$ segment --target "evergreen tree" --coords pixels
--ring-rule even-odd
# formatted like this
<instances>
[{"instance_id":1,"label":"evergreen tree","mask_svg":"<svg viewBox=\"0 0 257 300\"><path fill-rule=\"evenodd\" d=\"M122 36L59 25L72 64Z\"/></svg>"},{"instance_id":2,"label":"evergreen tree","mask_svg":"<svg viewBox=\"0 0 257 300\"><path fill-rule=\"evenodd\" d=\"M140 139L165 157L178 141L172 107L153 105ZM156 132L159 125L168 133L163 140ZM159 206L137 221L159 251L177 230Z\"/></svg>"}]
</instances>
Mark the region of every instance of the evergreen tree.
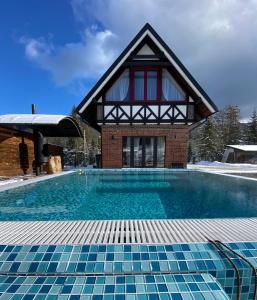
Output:
<instances>
[{"instance_id":1,"label":"evergreen tree","mask_svg":"<svg viewBox=\"0 0 257 300\"><path fill-rule=\"evenodd\" d=\"M70 150L77 151L79 151L81 147L80 147L82 142L81 139L82 138L73 137L71 137L67 139L66 147ZM76 112L76 108L77 107L73 106L71 112L71 117L76 120L82 132L83 132L84 128L84 127L79 117Z\"/></svg>"},{"instance_id":2,"label":"evergreen tree","mask_svg":"<svg viewBox=\"0 0 257 300\"><path fill-rule=\"evenodd\" d=\"M223 140L225 145L232 144L239 144L241 140L241 134L239 118L240 118L240 110L238 106L231 106L231 105L225 108L225 121L223 131Z\"/></svg>"},{"instance_id":3,"label":"evergreen tree","mask_svg":"<svg viewBox=\"0 0 257 300\"><path fill-rule=\"evenodd\" d=\"M227 123L226 116L227 118L226 108L223 108L225 109L221 109L217 114L215 114L213 118L214 118L216 126L216 130L217 134L216 139L216 152L217 150L216 156L216 160L220 161L222 158L223 154L225 150L226 143L225 139L226 133L225 135Z\"/></svg>"},{"instance_id":4,"label":"evergreen tree","mask_svg":"<svg viewBox=\"0 0 257 300\"><path fill-rule=\"evenodd\" d=\"M199 155L202 160L210 161L214 161L216 159L217 153L217 130L216 125L213 119L212 118L208 118L202 129L202 135L200 141Z\"/></svg>"},{"instance_id":5,"label":"evergreen tree","mask_svg":"<svg viewBox=\"0 0 257 300\"><path fill-rule=\"evenodd\" d=\"M190 132L190 151L197 161L202 160L221 160L225 150L225 146L231 144L257 144L257 113L255 109L252 114L250 124L240 124L240 109L236 106L227 106L214 115L208 118L208 121L201 126L195 129Z\"/></svg>"},{"instance_id":6,"label":"evergreen tree","mask_svg":"<svg viewBox=\"0 0 257 300\"><path fill-rule=\"evenodd\" d=\"M254 109L252 113L252 114L249 126L247 132L247 140L248 144L257 144L257 113L255 109Z\"/></svg>"},{"instance_id":7,"label":"evergreen tree","mask_svg":"<svg viewBox=\"0 0 257 300\"><path fill-rule=\"evenodd\" d=\"M94 139L92 139L90 144L89 147L89 164L94 164L95 162L95 155L97 152L96 147L96 143Z\"/></svg>"},{"instance_id":8,"label":"evergreen tree","mask_svg":"<svg viewBox=\"0 0 257 300\"><path fill-rule=\"evenodd\" d=\"M80 128L83 135L83 138L74 137L60 138L49 138L49 142L59 145L63 147L65 151L64 159L66 164L74 164L80 166L80 165L89 164L90 162L94 162L95 155L99 153L99 133L95 130L88 126L80 117L76 112L76 108L77 107L73 106L70 114L77 122ZM90 146L93 142L93 148ZM85 141L82 139L85 137Z\"/></svg>"}]
</instances>

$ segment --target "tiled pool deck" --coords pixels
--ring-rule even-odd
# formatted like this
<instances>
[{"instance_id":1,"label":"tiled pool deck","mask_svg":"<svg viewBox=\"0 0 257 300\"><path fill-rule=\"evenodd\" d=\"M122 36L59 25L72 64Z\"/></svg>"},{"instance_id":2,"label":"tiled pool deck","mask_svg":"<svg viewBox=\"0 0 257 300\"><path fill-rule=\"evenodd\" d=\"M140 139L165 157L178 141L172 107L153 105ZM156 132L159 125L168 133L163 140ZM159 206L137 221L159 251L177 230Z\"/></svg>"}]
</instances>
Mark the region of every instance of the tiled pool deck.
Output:
<instances>
[{"instance_id":1,"label":"tiled pool deck","mask_svg":"<svg viewBox=\"0 0 257 300\"><path fill-rule=\"evenodd\" d=\"M228 299L222 289L232 299L236 299L238 282L236 277L236 273L228 259L210 243L193 244L139 245L21 245L0 245L0 299L58 299L64 299L121 300L125 299L132 300L177 300ZM247 263L229 251L225 251L239 270L241 279L240 283L241 299L252 299L255 286L255 279L253 271ZM246 243L228 243L230 247L248 259L257 268L257 243ZM49 298L44 298L47 293Z\"/></svg>"}]
</instances>

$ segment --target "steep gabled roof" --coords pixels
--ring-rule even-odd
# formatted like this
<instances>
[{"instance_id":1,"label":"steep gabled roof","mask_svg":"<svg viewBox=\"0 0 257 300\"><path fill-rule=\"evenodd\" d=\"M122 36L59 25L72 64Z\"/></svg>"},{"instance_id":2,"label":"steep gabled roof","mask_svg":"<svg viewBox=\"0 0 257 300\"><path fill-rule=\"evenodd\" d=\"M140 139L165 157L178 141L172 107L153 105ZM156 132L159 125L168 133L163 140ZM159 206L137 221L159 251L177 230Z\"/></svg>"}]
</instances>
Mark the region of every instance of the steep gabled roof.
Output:
<instances>
[{"instance_id":1,"label":"steep gabled roof","mask_svg":"<svg viewBox=\"0 0 257 300\"><path fill-rule=\"evenodd\" d=\"M218 110L216 106L210 98L182 63L174 53L158 34L148 22L144 26L129 44L122 52L118 58L114 62L90 91L78 106L76 111L81 114L106 84L109 80L121 66L129 56L133 50L137 47L142 40L147 36L153 41L164 54L171 64L175 67L178 72L192 89L199 97L211 113L214 113Z\"/></svg>"}]
</instances>

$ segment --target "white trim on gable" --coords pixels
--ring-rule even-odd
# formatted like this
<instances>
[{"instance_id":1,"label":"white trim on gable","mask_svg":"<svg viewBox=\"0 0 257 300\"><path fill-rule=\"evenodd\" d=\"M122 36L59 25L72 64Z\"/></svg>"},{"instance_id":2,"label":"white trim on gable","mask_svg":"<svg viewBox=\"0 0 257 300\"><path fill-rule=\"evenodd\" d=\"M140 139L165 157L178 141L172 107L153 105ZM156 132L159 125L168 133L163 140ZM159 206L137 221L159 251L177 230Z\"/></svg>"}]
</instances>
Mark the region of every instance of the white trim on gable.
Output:
<instances>
[{"instance_id":1,"label":"white trim on gable","mask_svg":"<svg viewBox=\"0 0 257 300\"><path fill-rule=\"evenodd\" d=\"M203 103L207 106L211 113L215 113L215 110L191 81L179 66L159 42L147 28L146 30L127 52L119 62L105 79L99 86L91 96L84 104L79 111L79 113L82 113L85 109L91 102L99 92L105 85L126 60L130 54L138 45L145 37L147 34L164 54L170 62L176 69L185 80L198 96L202 99Z\"/></svg>"}]
</instances>

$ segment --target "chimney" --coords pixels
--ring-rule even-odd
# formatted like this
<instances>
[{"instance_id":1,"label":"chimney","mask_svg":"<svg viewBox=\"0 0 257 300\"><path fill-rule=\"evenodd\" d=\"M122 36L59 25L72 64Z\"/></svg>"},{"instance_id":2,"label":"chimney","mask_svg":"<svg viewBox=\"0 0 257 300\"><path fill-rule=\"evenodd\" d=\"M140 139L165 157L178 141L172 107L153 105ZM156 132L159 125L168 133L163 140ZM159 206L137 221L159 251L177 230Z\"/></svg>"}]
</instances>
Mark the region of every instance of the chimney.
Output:
<instances>
[{"instance_id":1,"label":"chimney","mask_svg":"<svg viewBox=\"0 0 257 300\"><path fill-rule=\"evenodd\" d=\"M36 105L34 104L32 104L32 114L36 114Z\"/></svg>"}]
</instances>

